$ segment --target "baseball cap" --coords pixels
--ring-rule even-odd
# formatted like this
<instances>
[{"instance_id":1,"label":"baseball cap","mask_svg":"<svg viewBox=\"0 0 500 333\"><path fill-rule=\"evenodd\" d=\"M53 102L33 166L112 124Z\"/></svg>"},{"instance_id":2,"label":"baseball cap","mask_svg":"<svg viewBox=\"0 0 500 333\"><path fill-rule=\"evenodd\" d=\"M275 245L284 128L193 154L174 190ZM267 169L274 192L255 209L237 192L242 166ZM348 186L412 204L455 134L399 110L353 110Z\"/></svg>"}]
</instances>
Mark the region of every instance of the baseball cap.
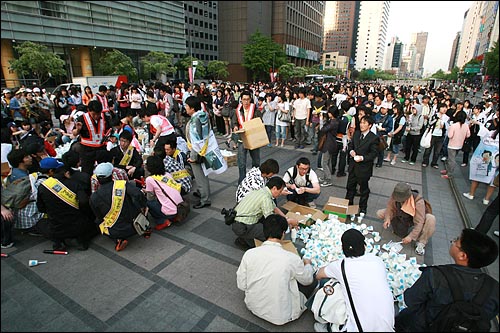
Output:
<instances>
[{"instance_id":1,"label":"baseball cap","mask_svg":"<svg viewBox=\"0 0 500 333\"><path fill-rule=\"evenodd\" d=\"M63 164L65 163L59 162L56 158L50 157L45 157L47 158L43 158L40 162L40 168L43 169L57 169L65 165Z\"/></svg>"},{"instance_id":2,"label":"baseball cap","mask_svg":"<svg viewBox=\"0 0 500 333\"><path fill-rule=\"evenodd\" d=\"M112 164L108 162L104 162L106 163L102 163L98 164L94 171L95 175L98 177L107 177L111 176L113 169L113 164Z\"/></svg>"},{"instance_id":3,"label":"baseball cap","mask_svg":"<svg viewBox=\"0 0 500 333\"><path fill-rule=\"evenodd\" d=\"M10 122L7 124L7 128L14 127L18 127L18 125L14 122Z\"/></svg>"},{"instance_id":4,"label":"baseball cap","mask_svg":"<svg viewBox=\"0 0 500 333\"><path fill-rule=\"evenodd\" d=\"M11 91L7 89L5 89L1 92L4 94L9 93L11 93Z\"/></svg>"},{"instance_id":5,"label":"baseball cap","mask_svg":"<svg viewBox=\"0 0 500 333\"><path fill-rule=\"evenodd\" d=\"M40 88L36 87L34 89L33 87L33 92L40 92Z\"/></svg>"},{"instance_id":6,"label":"baseball cap","mask_svg":"<svg viewBox=\"0 0 500 333\"><path fill-rule=\"evenodd\" d=\"M343 251L346 257L357 257L362 256L365 252L365 238L363 234L358 230L353 228L354 229L349 229L344 232L341 238L342 246Z\"/></svg>"}]
</instances>

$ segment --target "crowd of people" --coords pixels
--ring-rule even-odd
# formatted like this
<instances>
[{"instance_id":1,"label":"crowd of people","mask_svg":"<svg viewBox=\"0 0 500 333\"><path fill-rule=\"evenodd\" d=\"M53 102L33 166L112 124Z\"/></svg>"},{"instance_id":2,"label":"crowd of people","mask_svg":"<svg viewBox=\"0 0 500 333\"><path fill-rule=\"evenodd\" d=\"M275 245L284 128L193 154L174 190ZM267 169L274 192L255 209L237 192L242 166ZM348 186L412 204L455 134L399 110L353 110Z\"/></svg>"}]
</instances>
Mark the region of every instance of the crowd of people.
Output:
<instances>
[{"instance_id":1,"label":"crowd of people","mask_svg":"<svg viewBox=\"0 0 500 333\"><path fill-rule=\"evenodd\" d=\"M28 200L21 201L2 195L2 249L14 246L13 228L52 240L55 251L76 245L80 250L88 249L91 239L100 233L112 239L116 251L122 251L137 232L133 225L140 214L146 215L157 232L178 221L179 204L193 201L192 208L201 209L211 206L210 173L223 173L228 168L215 139L221 136L228 149L237 150L238 182L234 219L231 227L236 237L235 244L245 252L237 274L238 288L245 291L245 303L254 314L278 325L297 319L305 309L306 296L301 291L315 280L310 262L292 256L281 248L280 242L286 230L298 228L298 220L288 217L276 204L280 195L297 204L314 208L322 189L333 185L333 178L347 177L345 198L352 205L359 194L359 211L350 218L361 221L367 212L373 168L390 167L399 162L413 164L422 153L422 167L439 168L439 160L446 163L440 174L444 180L454 176L457 153L463 151L462 167L471 167L471 190L463 195L471 201L480 182L489 186L484 202L490 215L498 214L498 195L491 201L498 178L498 94L485 93L483 101L474 105L468 100L457 100L444 88L431 89L426 86L385 86L379 83L285 84L220 84L214 81L210 83L172 85L165 83L130 85L123 82L119 88L100 86L96 94L87 86L82 93L75 87L59 92L52 101L43 88L3 90L2 104L2 170L2 188L20 192L25 183L29 191ZM441 306L451 299L450 291L435 295L430 291L424 300L417 292L433 284L442 285L443 279L428 270L408 291L408 311L395 316L382 261L364 252L364 235L351 229L341 237L346 260L331 263L314 274L316 279L335 278L343 285L344 262L350 279L353 297L348 299L346 330L392 331L395 327L402 330L429 329L425 320L411 321L427 310L427 301ZM396 185L385 209L376 212L386 228L391 228L404 244L414 243L416 254L422 256L435 228L436 220L426 200L405 182ZM498 250L485 234L491 226L484 223L475 231L466 229L450 248L456 273L473 279L481 274L479 269L495 260ZM303 156L281 176L279 163L272 158L261 163L260 148L247 149L240 134L246 122L258 117L262 119L271 150L289 145L300 151L308 144L315 161ZM489 316L498 312L498 296L490 298L484 306ZM360 301L368 296L380 302L380 306ZM464 295L469 299L480 289L477 285ZM359 320L354 320L353 301L358 309ZM264 242L262 247L255 248L254 238ZM149 227L143 235L148 239L153 231ZM437 312L434 308L428 311L434 319ZM248 154L253 168L247 170ZM318 324L315 329L326 330Z\"/></svg>"}]
</instances>

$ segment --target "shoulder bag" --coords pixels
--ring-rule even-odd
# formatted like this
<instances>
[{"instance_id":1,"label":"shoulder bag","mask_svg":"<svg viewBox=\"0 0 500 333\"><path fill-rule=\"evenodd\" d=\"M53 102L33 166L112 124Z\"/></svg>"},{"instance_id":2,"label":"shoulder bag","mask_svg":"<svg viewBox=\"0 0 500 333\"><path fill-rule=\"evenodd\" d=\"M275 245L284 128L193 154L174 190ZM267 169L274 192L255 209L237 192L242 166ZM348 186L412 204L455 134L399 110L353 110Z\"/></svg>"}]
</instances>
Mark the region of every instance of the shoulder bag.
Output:
<instances>
[{"instance_id":1,"label":"shoulder bag","mask_svg":"<svg viewBox=\"0 0 500 333\"><path fill-rule=\"evenodd\" d=\"M291 116L289 110L288 112L284 112L280 110L278 114L278 120L282 121L283 122L291 122Z\"/></svg>"},{"instance_id":2,"label":"shoulder bag","mask_svg":"<svg viewBox=\"0 0 500 333\"><path fill-rule=\"evenodd\" d=\"M424 132L420 141L420 146L427 149L428 147L429 149L431 145L432 133L432 129L430 128L428 128L426 132Z\"/></svg>"},{"instance_id":3,"label":"shoulder bag","mask_svg":"<svg viewBox=\"0 0 500 333\"><path fill-rule=\"evenodd\" d=\"M184 200L178 204L176 204L164 190L159 183L155 179L155 181L158 185L165 196L173 203L177 206L177 213L173 221L176 222L180 222L184 221L187 217L190 211L190 204L185 200Z\"/></svg>"},{"instance_id":4,"label":"shoulder bag","mask_svg":"<svg viewBox=\"0 0 500 333\"><path fill-rule=\"evenodd\" d=\"M335 325L336 330L345 325L347 319L346 306L340 283L334 279L329 279L324 285L320 285L315 294L306 302L306 306L312 311L316 320L317 321L324 324L330 324Z\"/></svg>"},{"instance_id":5,"label":"shoulder bag","mask_svg":"<svg viewBox=\"0 0 500 333\"><path fill-rule=\"evenodd\" d=\"M345 271L345 259L343 259L341 264L341 268L344 281L346 290L349 298L349 300L351 307L356 323L359 332L363 332L362 327L357 314L353 301L349 286L346 276Z\"/></svg>"}]
</instances>

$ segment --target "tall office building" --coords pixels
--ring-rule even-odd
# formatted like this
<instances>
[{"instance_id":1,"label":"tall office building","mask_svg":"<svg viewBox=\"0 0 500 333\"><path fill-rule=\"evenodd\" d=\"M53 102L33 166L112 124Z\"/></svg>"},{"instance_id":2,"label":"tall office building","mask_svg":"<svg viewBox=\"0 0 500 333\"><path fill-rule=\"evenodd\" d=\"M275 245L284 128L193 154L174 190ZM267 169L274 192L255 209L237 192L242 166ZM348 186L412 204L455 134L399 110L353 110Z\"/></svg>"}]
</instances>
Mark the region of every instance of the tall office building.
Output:
<instances>
[{"instance_id":1,"label":"tall office building","mask_svg":"<svg viewBox=\"0 0 500 333\"><path fill-rule=\"evenodd\" d=\"M323 48L322 52L326 53L333 52L338 52L339 55L347 57L354 62L356 47L356 41L359 17L360 1L326 1L324 21L323 44Z\"/></svg>"},{"instance_id":2,"label":"tall office building","mask_svg":"<svg viewBox=\"0 0 500 333\"><path fill-rule=\"evenodd\" d=\"M299 66L310 66L319 62L319 54L321 47L323 21L325 1L230 1L226 2L219 2L219 59L229 62L228 70L230 74L227 80L246 82L251 80L251 73L242 66L243 58L243 46L248 43L249 37L258 30L263 34L271 37L282 46L288 57L288 61Z\"/></svg>"},{"instance_id":3,"label":"tall office building","mask_svg":"<svg viewBox=\"0 0 500 333\"><path fill-rule=\"evenodd\" d=\"M385 47L389 13L390 7L390 1L375 1L371 2L365 1L361 1L360 8L359 22L357 40L355 67L357 70L370 69L381 69L383 65Z\"/></svg>"},{"instance_id":4,"label":"tall office building","mask_svg":"<svg viewBox=\"0 0 500 333\"><path fill-rule=\"evenodd\" d=\"M498 41L498 29L499 1L483 1L482 12L480 16L480 20L479 24L478 35L474 52L474 57L478 56L483 55L492 49L495 41ZM496 35L496 39L492 38ZM496 32L494 31L496 28Z\"/></svg>"},{"instance_id":5,"label":"tall office building","mask_svg":"<svg viewBox=\"0 0 500 333\"><path fill-rule=\"evenodd\" d=\"M184 1L185 19L185 28L186 50L187 54L200 60L206 63L213 60L218 60L218 1Z\"/></svg>"},{"instance_id":6,"label":"tall office building","mask_svg":"<svg viewBox=\"0 0 500 333\"><path fill-rule=\"evenodd\" d=\"M392 37L390 41L387 45L387 48L385 52L385 59L383 69L386 70L391 70L399 72L399 68L401 63L403 50L403 45L398 37Z\"/></svg>"},{"instance_id":7,"label":"tall office building","mask_svg":"<svg viewBox=\"0 0 500 333\"><path fill-rule=\"evenodd\" d=\"M456 65L461 68L474 57L474 52L478 39L478 33L481 20L480 16L482 15L483 1L474 1L472 5L469 10L465 12L464 17L462 28L462 32L461 36L460 43Z\"/></svg>"},{"instance_id":8,"label":"tall office building","mask_svg":"<svg viewBox=\"0 0 500 333\"><path fill-rule=\"evenodd\" d=\"M9 88L20 84L16 74L9 70L9 60L14 59L14 46L25 41L30 41L43 44L60 56L66 63L68 77L97 75L94 65L97 60L97 56L107 50L116 49L128 55L139 69L140 57L151 51L159 51L169 53L179 57L186 54L184 27L184 10L182 2L174 1L101 1L1 1L2 22L1 35L2 46L1 50L2 76Z\"/></svg>"},{"instance_id":9,"label":"tall office building","mask_svg":"<svg viewBox=\"0 0 500 333\"><path fill-rule=\"evenodd\" d=\"M457 34L453 42L452 47L448 69L448 71L450 71L451 73L452 69L456 66L456 64L458 53L458 48L460 40L461 33L459 32L457 32Z\"/></svg>"},{"instance_id":10,"label":"tall office building","mask_svg":"<svg viewBox=\"0 0 500 333\"><path fill-rule=\"evenodd\" d=\"M415 45L415 49L416 55L417 60L415 64L415 68L413 70L414 73L421 77L423 74L424 69L423 67L428 36L428 32L421 32L413 34L412 33L411 42L411 43Z\"/></svg>"}]
</instances>

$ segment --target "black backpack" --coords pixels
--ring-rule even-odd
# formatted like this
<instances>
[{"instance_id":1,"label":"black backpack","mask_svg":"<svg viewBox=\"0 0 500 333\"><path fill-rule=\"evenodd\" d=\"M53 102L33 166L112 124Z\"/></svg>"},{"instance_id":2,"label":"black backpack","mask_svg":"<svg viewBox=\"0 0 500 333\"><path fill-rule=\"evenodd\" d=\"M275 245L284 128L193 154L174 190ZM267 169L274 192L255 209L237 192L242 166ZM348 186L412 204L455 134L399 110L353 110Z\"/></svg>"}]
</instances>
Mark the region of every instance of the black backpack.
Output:
<instances>
[{"instance_id":1,"label":"black backpack","mask_svg":"<svg viewBox=\"0 0 500 333\"><path fill-rule=\"evenodd\" d=\"M293 174L294 175L290 175L290 173L287 169L286 173L289 175L290 179L289 184L295 184L295 178L297 177L298 171L296 164L294 167ZM306 186L305 184L306 188L310 183L309 174L310 176L310 170L306 173L305 177L306 181Z\"/></svg>"},{"instance_id":2,"label":"black backpack","mask_svg":"<svg viewBox=\"0 0 500 333\"><path fill-rule=\"evenodd\" d=\"M483 308L483 304L485 303L494 287L494 280L486 275L483 284L473 299L468 301L464 300L463 293L453 268L446 266L432 266L443 274L447 281L450 290L453 296L453 302L445 306L434 320L429 323L429 332L490 332L490 321L487 317Z\"/></svg>"}]
</instances>

